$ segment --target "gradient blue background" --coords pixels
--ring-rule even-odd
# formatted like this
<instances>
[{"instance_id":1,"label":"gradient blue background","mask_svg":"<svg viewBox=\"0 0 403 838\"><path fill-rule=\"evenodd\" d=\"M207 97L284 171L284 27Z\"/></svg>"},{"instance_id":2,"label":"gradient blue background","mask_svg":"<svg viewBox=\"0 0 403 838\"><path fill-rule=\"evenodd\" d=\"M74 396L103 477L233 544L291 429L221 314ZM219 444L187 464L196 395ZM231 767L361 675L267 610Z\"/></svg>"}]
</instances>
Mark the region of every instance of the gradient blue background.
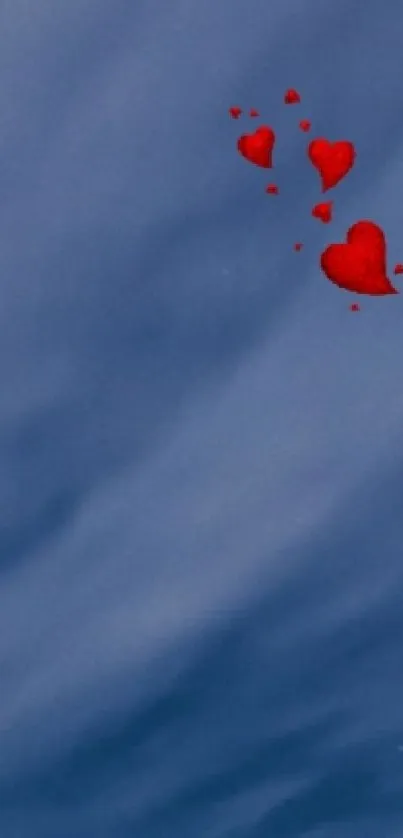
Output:
<instances>
[{"instance_id":1,"label":"gradient blue background","mask_svg":"<svg viewBox=\"0 0 403 838\"><path fill-rule=\"evenodd\" d=\"M0 837L14 838L401 838L403 831L403 299L364 299L358 315L348 311L353 298L325 281L318 268L319 251L361 217L377 221L387 232L389 269L403 258L403 8L401 0L169 0L68 0L3 0L0 9L0 387ZM305 159L306 136L297 129L300 118L312 119L312 135L355 141L358 165L335 192L335 220L329 228L309 216L320 195L318 178ZM267 173L244 162L236 152L236 137L256 122L228 119L229 106L256 107L278 133L275 174L280 196L266 196ZM298 87L304 100L299 107L283 106L285 88Z\"/></svg>"}]
</instances>

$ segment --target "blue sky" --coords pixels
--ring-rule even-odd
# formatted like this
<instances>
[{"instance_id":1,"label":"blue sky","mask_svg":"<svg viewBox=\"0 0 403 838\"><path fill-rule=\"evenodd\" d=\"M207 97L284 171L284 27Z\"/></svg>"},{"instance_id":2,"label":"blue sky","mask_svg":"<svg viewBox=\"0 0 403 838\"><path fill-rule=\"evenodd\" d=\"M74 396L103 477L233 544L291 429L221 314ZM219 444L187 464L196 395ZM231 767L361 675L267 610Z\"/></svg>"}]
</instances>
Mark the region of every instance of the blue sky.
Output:
<instances>
[{"instance_id":1,"label":"blue sky","mask_svg":"<svg viewBox=\"0 0 403 838\"><path fill-rule=\"evenodd\" d=\"M203 739L203 709L189 713L189 729L151 729L134 780L129 761L107 763L83 796L68 769L71 753L129 714L141 722L143 709L169 693L204 649L238 620L251 619L250 690L264 690L256 673L267 651L277 678L286 678L276 655L269 650L257 602L285 594L275 630L297 665L305 647L326 666L322 638L363 610L376 622L378 603L389 602L397 624L374 668L376 687L362 662L341 703L365 737L383 725L393 738L401 735L401 681L393 639L399 630L397 595L401 585L401 456L403 397L401 388L402 304L400 297L362 300L360 314L349 313L350 297L324 280L317 265L321 249L361 217L377 221L387 233L389 272L402 257L403 118L401 104L403 10L400 3L241 0L148 2L73 0L66 4L3 2L0 14L0 139L2 198L0 213L1 522L0 527L0 831L3 838L68 838L94 835L197 838L261 834L248 812L265 813L285 791L280 781L239 794L233 808L214 811L206 804L194 821L169 820L163 831L148 813L176 795L185 779L197 783L212 762L244 746L239 720ZM318 178L305 160L307 137L297 129L300 117L312 120L312 135L353 140L357 149L357 166L335 192L335 221L327 228L309 216L319 194ZM279 197L265 195L267 174L240 159L235 139L252 121L230 121L229 106L255 107L279 135L275 158ZM293 635L295 579L308 610ZM231 669L232 692L241 702L248 676L248 662L242 675ZM282 94L291 85L301 91L302 105L285 108ZM316 712L340 707L329 693ZM67 771L58 797L50 782ZM353 835L371 837L371 820ZM391 818L388 835L393 838L401 824ZM293 242L304 241L302 253L293 253Z\"/></svg>"}]
</instances>

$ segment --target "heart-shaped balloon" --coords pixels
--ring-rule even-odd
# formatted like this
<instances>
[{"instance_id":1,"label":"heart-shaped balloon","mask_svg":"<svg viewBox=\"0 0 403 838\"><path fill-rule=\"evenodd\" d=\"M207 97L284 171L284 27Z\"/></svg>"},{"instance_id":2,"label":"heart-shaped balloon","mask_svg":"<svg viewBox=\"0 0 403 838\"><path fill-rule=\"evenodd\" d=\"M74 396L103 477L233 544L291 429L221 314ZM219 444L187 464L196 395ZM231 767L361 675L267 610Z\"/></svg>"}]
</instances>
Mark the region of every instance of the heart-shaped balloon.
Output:
<instances>
[{"instance_id":1,"label":"heart-shaped balloon","mask_svg":"<svg viewBox=\"0 0 403 838\"><path fill-rule=\"evenodd\" d=\"M304 119L300 121L299 126L301 130L308 133L311 127L311 123L309 120L305 119Z\"/></svg>"},{"instance_id":2,"label":"heart-shaped balloon","mask_svg":"<svg viewBox=\"0 0 403 838\"><path fill-rule=\"evenodd\" d=\"M353 143L346 141L340 141L332 143L323 138L318 138L311 141L308 147L307 153L310 160L313 165L318 171L321 178L323 192L337 185L347 174L351 169L354 164L356 157L356 152Z\"/></svg>"},{"instance_id":3,"label":"heart-shaped balloon","mask_svg":"<svg viewBox=\"0 0 403 838\"><path fill-rule=\"evenodd\" d=\"M253 133L242 135L238 140L237 146L240 154L248 161L258 166L265 168L272 168L272 155L275 142L275 132L268 126L262 126Z\"/></svg>"},{"instance_id":4,"label":"heart-shaped balloon","mask_svg":"<svg viewBox=\"0 0 403 838\"><path fill-rule=\"evenodd\" d=\"M314 206L312 210L312 216L319 219L324 223L329 223L332 219L333 202L333 201L320 203Z\"/></svg>"},{"instance_id":5,"label":"heart-shaped balloon","mask_svg":"<svg viewBox=\"0 0 403 838\"><path fill-rule=\"evenodd\" d=\"M321 256L320 262L322 270L328 279L343 289L360 294L379 296L399 293L392 285L386 274L386 241L382 229L372 221L362 220L351 226L347 232L346 243L332 244L325 249Z\"/></svg>"}]
</instances>

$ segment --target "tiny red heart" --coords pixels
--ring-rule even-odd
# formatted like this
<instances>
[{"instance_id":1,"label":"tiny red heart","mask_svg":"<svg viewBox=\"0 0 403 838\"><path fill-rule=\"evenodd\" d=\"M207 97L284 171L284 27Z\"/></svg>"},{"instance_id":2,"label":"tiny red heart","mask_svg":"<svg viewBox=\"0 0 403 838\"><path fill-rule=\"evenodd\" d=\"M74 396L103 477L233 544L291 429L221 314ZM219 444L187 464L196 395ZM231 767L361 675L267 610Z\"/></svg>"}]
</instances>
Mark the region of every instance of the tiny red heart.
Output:
<instances>
[{"instance_id":1,"label":"tiny red heart","mask_svg":"<svg viewBox=\"0 0 403 838\"><path fill-rule=\"evenodd\" d=\"M239 118L242 113L242 109L236 106L229 108L229 114L231 118L235 119L239 119Z\"/></svg>"},{"instance_id":2,"label":"tiny red heart","mask_svg":"<svg viewBox=\"0 0 403 838\"><path fill-rule=\"evenodd\" d=\"M259 112L255 109L254 108L250 109L249 116L253 118L258 117L260 116Z\"/></svg>"},{"instance_id":3,"label":"tiny red heart","mask_svg":"<svg viewBox=\"0 0 403 838\"><path fill-rule=\"evenodd\" d=\"M356 223L349 228L345 243L337 244L332 244L325 249L321 256L320 262L321 268L327 278L341 288L357 293L378 296L400 293L392 285L386 274L386 243L385 236L381 228L372 221L363 220Z\"/></svg>"},{"instance_id":4,"label":"tiny red heart","mask_svg":"<svg viewBox=\"0 0 403 838\"><path fill-rule=\"evenodd\" d=\"M311 127L311 122L308 120L301 120L299 124L300 129L304 132L309 132L309 131Z\"/></svg>"},{"instance_id":5,"label":"tiny red heart","mask_svg":"<svg viewBox=\"0 0 403 838\"><path fill-rule=\"evenodd\" d=\"M295 243L294 246L294 250L298 252L299 251L302 249L303 245L302 243Z\"/></svg>"},{"instance_id":6,"label":"tiny red heart","mask_svg":"<svg viewBox=\"0 0 403 838\"><path fill-rule=\"evenodd\" d=\"M272 155L275 142L275 132L268 126L261 126L252 134L246 134L241 136L238 140L237 147L239 152L245 159L254 164L263 168L272 168Z\"/></svg>"},{"instance_id":7,"label":"tiny red heart","mask_svg":"<svg viewBox=\"0 0 403 838\"><path fill-rule=\"evenodd\" d=\"M279 190L277 185L273 184L269 184L266 188L265 193L278 195L279 194Z\"/></svg>"},{"instance_id":8,"label":"tiny red heart","mask_svg":"<svg viewBox=\"0 0 403 838\"><path fill-rule=\"evenodd\" d=\"M298 92L294 89L288 89L285 94L284 96L284 100L285 104L295 104L300 102L301 98Z\"/></svg>"},{"instance_id":9,"label":"tiny red heart","mask_svg":"<svg viewBox=\"0 0 403 838\"><path fill-rule=\"evenodd\" d=\"M355 312L360 311L360 306L358 305L360 304L354 303L349 306L350 311Z\"/></svg>"},{"instance_id":10,"label":"tiny red heart","mask_svg":"<svg viewBox=\"0 0 403 838\"><path fill-rule=\"evenodd\" d=\"M329 189L337 185L347 174L351 169L354 164L356 157L355 147L350 141L340 141L332 143L323 138L317 138L310 142L307 150L308 156L313 166L318 170L322 183L322 192L326 192Z\"/></svg>"},{"instance_id":11,"label":"tiny red heart","mask_svg":"<svg viewBox=\"0 0 403 838\"><path fill-rule=\"evenodd\" d=\"M312 210L312 216L319 219L324 223L328 223L332 220L333 202L333 201L320 203L314 206Z\"/></svg>"},{"instance_id":12,"label":"tiny red heart","mask_svg":"<svg viewBox=\"0 0 403 838\"><path fill-rule=\"evenodd\" d=\"M401 263L399 263L395 265L394 272L395 275L403 274L403 264Z\"/></svg>"}]
</instances>

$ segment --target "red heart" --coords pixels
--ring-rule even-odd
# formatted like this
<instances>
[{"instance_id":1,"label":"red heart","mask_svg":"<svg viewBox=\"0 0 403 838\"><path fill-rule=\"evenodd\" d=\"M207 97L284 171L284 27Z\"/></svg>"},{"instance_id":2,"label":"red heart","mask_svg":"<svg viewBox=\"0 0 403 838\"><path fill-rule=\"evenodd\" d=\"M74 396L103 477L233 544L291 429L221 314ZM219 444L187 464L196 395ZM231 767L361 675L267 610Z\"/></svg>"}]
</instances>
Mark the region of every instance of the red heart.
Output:
<instances>
[{"instance_id":1,"label":"red heart","mask_svg":"<svg viewBox=\"0 0 403 838\"><path fill-rule=\"evenodd\" d=\"M310 130L311 126L311 122L308 120L301 120L299 124L300 129L305 132L307 132Z\"/></svg>"},{"instance_id":2,"label":"red heart","mask_svg":"<svg viewBox=\"0 0 403 838\"><path fill-rule=\"evenodd\" d=\"M241 155L250 162L264 168L272 168L272 155L275 142L275 133L269 126L262 126L255 131L255 133L243 135L238 139L237 147Z\"/></svg>"},{"instance_id":3,"label":"red heart","mask_svg":"<svg viewBox=\"0 0 403 838\"><path fill-rule=\"evenodd\" d=\"M394 270L394 274L396 275L403 274L403 264L399 263L395 266Z\"/></svg>"},{"instance_id":4,"label":"red heart","mask_svg":"<svg viewBox=\"0 0 403 838\"><path fill-rule=\"evenodd\" d=\"M328 279L340 287L353 292L377 296L400 293L392 285L386 274L386 243L384 234L381 228L371 221L364 220L356 223L349 228L346 238L346 243L338 244L332 244L322 253L320 261L322 270Z\"/></svg>"},{"instance_id":5,"label":"red heart","mask_svg":"<svg viewBox=\"0 0 403 838\"><path fill-rule=\"evenodd\" d=\"M308 155L313 165L318 171L320 175L322 183L322 192L325 192L340 182L351 169L355 161L356 155L354 146L351 142L345 141L341 141L332 143L323 138L317 138L310 143L308 147Z\"/></svg>"},{"instance_id":6,"label":"red heart","mask_svg":"<svg viewBox=\"0 0 403 838\"><path fill-rule=\"evenodd\" d=\"M242 109L236 106L234 107L229 108L229 115L234 119L238 119L242 113Z\"/></svg>"},{"instance_id":7,"label":"red heart","mask_svg":"<svg viewBox=\"0 0 403 838\"><path fill-rule=\"evenodd\" d=\"M319 219L324 223L329 223L332 219L332 213L333 201L328 202L320 203L314 206L312 210L312 216Z\"/></svg>"},{"instance_id":8,"label":"red heart","mask_svg":"<svg viewBox=\"0 0 403 838\"><path fill-rule=\"evenodd\" d=\"M285 104L293 104L298 103L302 100L298 92L294 89L288 89L285 94L284 96L284 100Z\"/></svg>"},{"instance_id":9,"label":"red heart","mask_svg":"<svg viewBox=\"0 0 403 838\"><path fill-rule=\"evenodd\" d=\"M273 184L269 184L266 188L265 193L278 195L279 194L279 190L277 185Z\"/></svg>"},{"instance_id":10,"label":"red heart","mask_svg":"<svg viewBox=\"0 0 403 838\"><path fill-rule=\"evenodd\" d=\"M349 306L349 307L352 312L355 312L360 311L360 307L359 304L355 303L354 303Z\"/></svg>"},{"instance_id":11,"label":"red heart","mask_svg":"<svg viewBox=\"0 0 403 838\"><path fill-rule=\"evenodd\" d=\"M255 118L253 117L258 117L260 115L259 113L256 109L252 108L249 113L250 117Z\"/></svg>"},{"instance_id":12,"label":"red heart","mask_svg":"<svg viewBox=\"0 0 403 838\"><path fill-rule=\"evenodd\" d=\"M294 246L294 250L298 252L302 249L303 245L302 243L295 243Z\"/></svg>"}]
</instances>

